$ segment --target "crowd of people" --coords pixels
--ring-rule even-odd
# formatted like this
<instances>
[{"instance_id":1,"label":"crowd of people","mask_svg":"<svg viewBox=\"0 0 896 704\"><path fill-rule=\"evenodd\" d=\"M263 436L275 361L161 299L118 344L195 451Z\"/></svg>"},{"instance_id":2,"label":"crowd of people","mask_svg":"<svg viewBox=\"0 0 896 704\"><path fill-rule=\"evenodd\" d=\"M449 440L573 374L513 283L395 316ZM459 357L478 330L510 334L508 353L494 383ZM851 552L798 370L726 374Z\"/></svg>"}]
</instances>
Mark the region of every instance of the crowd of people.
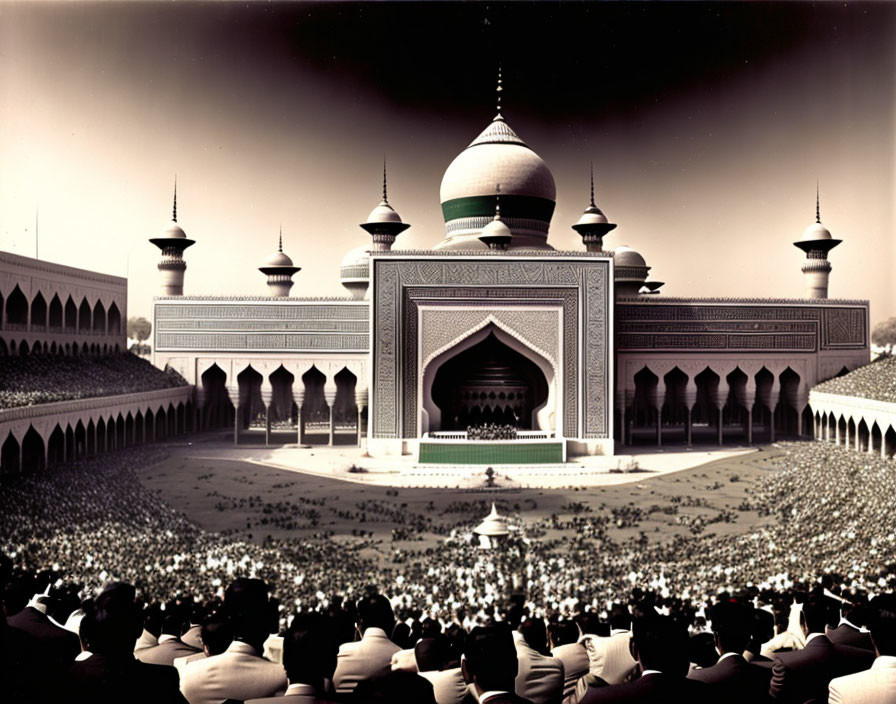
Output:
<instances>
[{"instance_id":1,"label":"crowd of people","mask_svg":"<svg viewBox=\"0 0 896 704\"><path fill-rule=\"evenodd\" d=\"M871 364L863 366L845 375L828 380L816 386L813 390L826 393L864 398L892 403L896 401L896 356L888 355L882 355Z\"/></svg>"},{"instance_id":2,"label":"crowd of people","mask_svg":"<svg viewBox=\"0 0 896 704\"><path fill-rule=\"evenodd\" d=\"M186 385L186 381L173 370L160 370L147 361L129 352L118 352L99 356L89 355L60 356L39 354L11 357L0 357L0 409L56 402L90 397L121 395L163 389Z\"/></svg>"},{"instance_id":3,"label":"crowd of people","mask_svg":"<svg viewBox=\"0 0 896 704\"><path fill-rule=\"evenodd\" d=\"M755 484L741 509L758 512L763 518L748 533L717 535L710 530L684 531L672 537L635 531L653 511L676 516L681 503L701 504L695 496L667 506L586 510L572 502L567 511L527 522L512 518L515 529L498 550L478 550L471 529L486 512L492 497L458 502L418 515L396 501L368 500L350 510L351 518L398 523L393 539L406 541L424 530L444 536L437 546L390 543L363 529L353 541L337 540L327 529L303 536L253 542L202 530L139 482L136 470L162 460L165 448L132 448L42 474L7 478L0 492L0 546L13 565L3 598L6 614L20 612L30 597L47 590L70 610L114 580L133 584L138 601L150 612L173 602L185 604L194 626L220 612L228 585L238 578L263 580L277 597L271 631L286 632L294 613L339 614L347 622L355 619L349 605L366 596L372 583L389 596L389 605L410 635L389 634L403 647L419 639L422 627L469 632L505 621L508 598L530 619L562 632L564 623L590 618L605 624L612 604L650 604L653 609L679 616L692 630L705 628L707 611L724 594L736 595L738 603L768 608L781 633L791 632L789 648L805 642L788 622L791 604L821 587L850 603L861 604L896 587L896 535L890 519L896 476L889 461L822 443L785 443L776 468ZM325 512L346 510L338 502L301 505L289 520L306 521ZM529 506L500 501L504 512ZM627 538L614 532L622 520ZM352 640L346 625L341 642Z\"/></svg>"},{"instance_id":4,"label":"crowd of people","mask_svg":"<svg viewBox=\"0 0 896 704\"><path fill-rule=\"evenodd\" d=\"M513 440L517 438L517 427L513 425L488 423L482 425L472 426L468 426L466 430L468 440Z\"/></svg>"}]
</instances>

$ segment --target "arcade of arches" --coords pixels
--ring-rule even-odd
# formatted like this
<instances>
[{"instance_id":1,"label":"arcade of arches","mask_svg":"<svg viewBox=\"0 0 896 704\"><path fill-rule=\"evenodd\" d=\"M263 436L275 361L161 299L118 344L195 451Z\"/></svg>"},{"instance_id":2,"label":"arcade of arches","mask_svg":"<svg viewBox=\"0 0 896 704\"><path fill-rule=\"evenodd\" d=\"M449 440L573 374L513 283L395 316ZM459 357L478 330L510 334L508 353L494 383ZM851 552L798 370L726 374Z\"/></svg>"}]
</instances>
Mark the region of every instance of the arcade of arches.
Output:
<instances>
[{"instance_id":1,"label":"arcade of arches","mask_svg":"<svg viewBox=\"0 0 896 704\"><path fill-rule=\"evenodd\" d=\"M14 474L40 471L127 447L161 441L195 430L193 404L187 401L142 411L112 414L106 417L80 419L74 422L58 422L43 435L31 424L20 441L12 431L7 431L0 447L0 474Z\"/></svg>"},{"instance_id":2,"label":"arcade of arches","mask_svg":"<svg viewBox=\"0 0 896 704\"><path fill-rule=\"evenodd\" d=\"M256 435L250 431L257 430L258 442L263 436L264 444L297 442L301 444L352 445L360 446L362 437L366 434L366 393L360 389L356 375L346 367L329 377L313 365L298 379L282 365L265 377L250 364L236 376L236 386L230 386L226 373L215 363L202 374L198 394L199 429L233 427L234 443L249 442Z\"/></svg>"},{"instance_id":3,"label":"arcade of arches","mask_svg":"<svg viewBox=\"0 0 896 704\"><path fill-rule=\"evenodd\" d=\"M617 439L628 445L707 444L774 442L777 437L812 437L813 416L808 404L808 389L799 374L789 367L776 374L764 366L753 374L748 374L738 367L729 372L720 374L709 366L690 376L677 366L660 376L645 365L634 377L634 388L626 388L623 395L624 405L616 410Z\"/></svg>"},{"instance_id":4,"label":"arcade of arches","mask_svg":"<svg viewBox=\"0 0 896 704\"><path fill-rule=\"evenodd\" d=\"M102 354L121 350L121 343L95 340L98 336L120 338L124 333L121 313L117 304L113 300L107 308L99 299L92 307L83 296L78 304L69 294L63 302L57 293L48 299L38 290L30 302L17 284L5 298L0 293L0 355L45 354Z\"/></svg>"}]
</instances>

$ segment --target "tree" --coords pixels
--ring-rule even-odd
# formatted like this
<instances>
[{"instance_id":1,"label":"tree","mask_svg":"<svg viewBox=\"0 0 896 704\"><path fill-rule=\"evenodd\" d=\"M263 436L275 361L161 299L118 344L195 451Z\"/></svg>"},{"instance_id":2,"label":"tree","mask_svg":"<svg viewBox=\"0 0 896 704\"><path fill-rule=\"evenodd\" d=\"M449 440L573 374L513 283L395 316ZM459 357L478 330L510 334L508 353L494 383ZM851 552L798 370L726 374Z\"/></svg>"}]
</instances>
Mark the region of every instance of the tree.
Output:
<instances>
[{"instance_id":1,"label":"tree","mask_svg":"<svg viewBox=\"0 0 896 704\"><path fill-rule=\"evenodd\" d=\"M142 349L142 343L150 337L152 326L150 322L145 317L129 317L127 323L127 337L138 341L138 351Z\"/></svg>"},{"instance_id":2,"label":"tree","mask_svg":"<svg viewBox=\"0 0 896 704\"><path fill-rule=\"evenodd\" d=\"M887 320L881 322L876 325L872 333L871 339L873 344L882 347L891 347L896 346L896 317L892 317Z\"/></svg>"}]
</instances>

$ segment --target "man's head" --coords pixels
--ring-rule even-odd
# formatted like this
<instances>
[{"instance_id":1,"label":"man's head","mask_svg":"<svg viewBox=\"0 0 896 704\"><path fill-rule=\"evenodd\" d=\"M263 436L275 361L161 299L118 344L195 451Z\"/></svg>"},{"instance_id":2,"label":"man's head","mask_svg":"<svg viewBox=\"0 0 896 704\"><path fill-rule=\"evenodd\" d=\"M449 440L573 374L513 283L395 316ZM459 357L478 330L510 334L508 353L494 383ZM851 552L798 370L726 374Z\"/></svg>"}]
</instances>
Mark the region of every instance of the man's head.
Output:
<instances>
[{"instance_id":1,"label":"man's head","mask_svg":"<svg viewBox=\"0 0 896 704\"><path fill-rule=\"evenodd\" d=\"M268 597L268 588L264 581L259 579L237 578L225 591L224 606L234 639L244 641L259 650L269 634L277 628L277 614Z\"/></svg>"},{"instance_id":2,"label":"man's head","mask_svg":"<svg viewBox=\"0 0 896 704\"><path fill-rule=\"evenodd\" d=\"M682 677L687 675L689 665L688 658L688 637L686 629L669 617L649 614L637 619L633 623L631 647L632 655L640 662L643 670L657 670L671 676Z\"/></svg>"},{"instance_id":3,"label":"man's head","mask_svg":"<svg viewBox=\"0 0 896 704\"><path fill-rule=\"evenodd\" d=\"M548 652L547 643L547 634L544 619L527 617L523 620L518 629L528 646L539 653L545 654Z\"/></svg>"},{"instance_id":4,"label":"man's head","mask_svg":"<svg viewBox=\"0 0 896 704\"><path fill-rule=\"evenodd\" d=\"M204 652L209 656L217 655L223 653L229 646L233 639L233 634L231 626L227 619L219 615L214 615L207 619L201 626L201 636Z\"/></svg>"},{"instance_id":5,"label":"man's head","mask_svg":"<svg viewBox=\"0 0 896 704\"><path fill-rule=\"evenodd\" d=\"M876 648L878 655L896 656L896 594L886 594L875 597L870 603L866 613L871 636Z\"/></svg>"},{"instance_id":6,"label":"man's head","mask_svg":"<svg viewBox=\"0 0 896 704\"><path fill-rule=\"evenodd\" d=\"M729 653L743 653L749 643L752 630L752 616L751 609L737 602L723 601L711 607L709 614L715 639L715 644L720 654Z\"/></svg>"},{"instance_id":7,"label":"man's head","mask_svg":"<svg viewBox=\"0 0 896 704\"><path fill-rule=\"evenodd\" d=\"M440 634L434 637L420 639L414 647L414 651L418 672L429 672L442 670L449 659L449 645L447 637Z\"/></svg>"},{"instance_id":8,"label":"man's head","mask_svg":"<svg viewBox=\"0 0 896 704\"><path fill-rule=\"evenodd\" d=\"M504 624L498 624L493 626L473 628L466 640L462 668L465 682L475 684L480 691L498 690L514 692L514 681L518 671L518 660L510 629Z\"/></svg>"},{"instance_id":9,"label":"man's head","mask_svg":"<svg viewBox=\"0 0 896 704\"><path fill-rule=\"evenodd\" d=\"M801 617L801 623L806 635L813 633L825 633L825 628L828 618L828 605L827 601L820 590L816 590L809 594L802 606Z\"/></svg>"},{"instance_id":10,"label":"man's head","mask_svg":"<svg viewBox=\"0 0 896 704\"><path fill-rule=\"evenodd\" d=\"M359 600L357 604L358 620L359 629L363 632L372 627L380 628L390 635L394 625L394 615L392 607L388 599L380 594L372 593Z\"/></svg>"},{"instance_id":11,"label":"man's head","mask_svg":"<svg viewBox=\"0 0 896 704\"><path fill-rule=\"evenodd\" d=\"M316 613L296 615L284 637L283 648L283 664L290 684L302 683L314 686L317 690L321 691L325 674L326 643L322 636L322 618Z\"/></svg>"},{"instance_id":12,"label":"man's head","mask_svg":"<svg viewBox=\"0 0 896 704\"><path fill-rule=\"evenodd\" d=\"M632 616L626 604L614 603L610 610L608 619L611 629L628 630L631 628L632 620Z\"/></svg>"},{"instance_id":13,"label":"man's head","mask_svg":"<svg viewBox=\"0 0 896 704\"><path fill-rule=\"evenodd\" d=\"M81 628L90 651L108 657L125 657L132 653L136 641L142 630L142 616L141 607L135 601L136 592L133 586L125 583L111 583L105 587L81 622Z\"/></svg>"},{"instance_id":14,"label":"man's head","mask_svg":"<svg viewBox=\"0 0 896 704\"><path fill-rule=\"evenodd\" d=\"M579 629L575 621L566 620L550 624L548 628L550 644L552 648L564 645L576 643L579 637Z\"/></svg>"}]
</instances>

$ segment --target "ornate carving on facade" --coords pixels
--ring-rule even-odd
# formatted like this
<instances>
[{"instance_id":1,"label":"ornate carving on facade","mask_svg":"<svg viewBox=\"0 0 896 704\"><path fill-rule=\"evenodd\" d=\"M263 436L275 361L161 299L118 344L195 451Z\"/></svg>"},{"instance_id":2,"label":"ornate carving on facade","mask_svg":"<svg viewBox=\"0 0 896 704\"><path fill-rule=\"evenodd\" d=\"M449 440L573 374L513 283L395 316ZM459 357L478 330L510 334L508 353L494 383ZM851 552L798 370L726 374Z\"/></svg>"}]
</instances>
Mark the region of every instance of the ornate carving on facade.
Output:
<instances>
[{"instance_id":1,"label":"ornate carving on facade","mask_svg":"<svg viewBox=\"0 0 896 704\"><path fill-rule=\"evenodd\" d=\"M538 260L517 259L505 252L482 257L480 253L440 252L435 259L429 250L419 258L409 257L409 253L392 251L373 257L374 277L374 337L373 344L374 372L372 435L377 438L415 437L416 433L418 360L417 355L417 307L425 303L449 301L452 306L507 307L514 303L532 306L553 301L563 307L564 405L564 436L580 437L578 398L580 385L595 387L585 392L593 419L584 425L594 437L606 437L609 426L608 411L609 378L607 373L608 355L607 304L582 305L581 321L588 348L588 364L596 367L584 375L578 360L580 325L580 296L594 296L595 301L606 300L609 262L587 252L564 258L584 261L550 261L563 253L538 251ZM589 269L604 271L590 284L586 274ZM590 326L599 326L603 331L591 332Z\"/></svg>"}]
</instances>

